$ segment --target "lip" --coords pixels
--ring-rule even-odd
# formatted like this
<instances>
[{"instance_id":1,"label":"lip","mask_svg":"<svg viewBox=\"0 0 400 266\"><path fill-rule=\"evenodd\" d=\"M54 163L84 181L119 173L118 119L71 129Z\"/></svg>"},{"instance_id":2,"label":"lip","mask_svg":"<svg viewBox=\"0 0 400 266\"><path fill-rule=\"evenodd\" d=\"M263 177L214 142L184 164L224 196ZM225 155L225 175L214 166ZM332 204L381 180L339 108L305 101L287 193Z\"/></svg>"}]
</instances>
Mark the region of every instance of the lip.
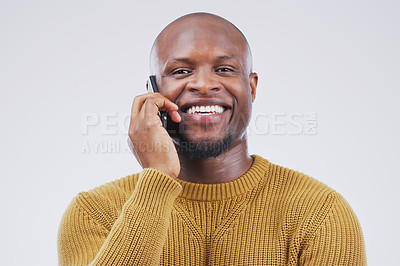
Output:
<instances>
[{"instance_id":1,"label":"lip","mask_svg":"<svg viewBox=\"0 0 400 266\"><path fill-rule=\"evenodd\" d=\"M227 103L220 99L214 98L205 98L203 99L194 99L189 101L182 105L180 109L183 112L181 113L187 114L186 111L189 107L196 106L204 106L219 105L225 108L226 109L224 112L228 109L231 109L231 105L227 104ZM216 115L218 114L213 114L211 115L205 115L208 116Z\"/></svg>"},{"instance_id":2,"label":"lip","mask_svg":"<svg viewBox=\"0 0 400 266\"><path fill-rule=\"evenodd\" d=\"M225 121L229 122L231 118L232 114L232 106L221 99L215 98L199 98L195 99L192 99L182 105L181 106L179 112L182 117L182 121L184 121L185 125L195 124L205 126L212 124L217 124ZM210 114L206 115L198 114L199 113L190 114L186 113L187 109L192 106L207 106L209 105L218 105L223 106L225 110L221 113Z\"/></svg>"},{"instance_id":3,"label":"lip","mask_svg":"<svg viewBox=\"0 0 400 266\"><path fill-rule=\"evenodd\" d=\"M185 112L181 112L180 114L182 117L185 124L191 123L198 124L205 124L203 125L219 123L225 120L228 121L230 120L231 109L227 108L221 113L219 113L204 115L196 113L192 114L189 114Z\"/></svg>"}]
</instances>

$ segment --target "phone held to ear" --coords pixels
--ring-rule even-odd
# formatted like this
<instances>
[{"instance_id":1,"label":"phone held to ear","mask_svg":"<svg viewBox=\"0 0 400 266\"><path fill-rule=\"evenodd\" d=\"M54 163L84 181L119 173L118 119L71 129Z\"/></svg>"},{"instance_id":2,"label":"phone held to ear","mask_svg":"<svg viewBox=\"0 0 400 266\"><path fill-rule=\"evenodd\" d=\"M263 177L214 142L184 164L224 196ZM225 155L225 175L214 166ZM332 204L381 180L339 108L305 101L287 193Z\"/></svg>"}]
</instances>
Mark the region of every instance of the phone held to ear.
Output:
<instances>
[{"instance_id":1,"label":"phone held to ear","mask_svg":"<svg viewBox=\"0 0 400 266\"><path fill-rule=\"evenodd\" d=\"M178 136L179 132L179 124L173 121L170 117L167 112L163 111L159 111L159 115L163 126L171 137L175 137ZM156 82L155 75L150 75L152 76L149 76L148 88L148 92L159 92Z\"/></svg>"}]
</instances>

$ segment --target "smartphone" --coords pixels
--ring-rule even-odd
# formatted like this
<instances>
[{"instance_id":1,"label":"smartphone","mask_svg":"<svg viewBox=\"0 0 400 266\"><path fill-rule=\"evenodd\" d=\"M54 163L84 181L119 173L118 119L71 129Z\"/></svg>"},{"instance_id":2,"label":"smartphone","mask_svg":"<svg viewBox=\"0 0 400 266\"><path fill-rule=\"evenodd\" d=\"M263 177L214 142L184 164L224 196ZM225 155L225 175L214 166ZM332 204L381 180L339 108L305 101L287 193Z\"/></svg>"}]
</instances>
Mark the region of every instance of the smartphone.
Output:
<instances>
[{"instance_id":1,"label":"smartphone","mask_svg":"<svg viewBox=\"0 0 400 266\"><path fill-rule=\"evenodd\" d=\"M179 124L173 121L170 117L167 112L163 111L159 111L159 115L163 126L171 137L175 137L179 135ZM159 92L156 82L156 79L154 75L150 75L152 76L149 76L148 88L148 92Z\"/></svg>"}]
</instances>

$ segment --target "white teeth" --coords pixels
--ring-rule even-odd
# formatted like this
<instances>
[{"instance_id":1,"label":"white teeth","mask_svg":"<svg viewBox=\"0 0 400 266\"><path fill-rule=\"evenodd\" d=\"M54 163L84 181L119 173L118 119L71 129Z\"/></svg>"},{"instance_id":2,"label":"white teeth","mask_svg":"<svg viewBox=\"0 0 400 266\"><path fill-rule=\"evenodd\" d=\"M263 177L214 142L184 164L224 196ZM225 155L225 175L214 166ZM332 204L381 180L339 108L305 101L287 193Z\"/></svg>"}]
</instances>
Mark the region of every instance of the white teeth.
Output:
<instances>
[{"instance_id":1,"label":"white teeth","mask_svg":"<svg viewBox=\"0 0 400 266\"><path fill-rule=\"evenodd\" d=\"M225 108L219 105L212 105L210 106L193 106L187 109L186 112L186 113L191 114L197 113L205 115L216 113L216 114L224 112Z\"/></svg>"}]
</instances>

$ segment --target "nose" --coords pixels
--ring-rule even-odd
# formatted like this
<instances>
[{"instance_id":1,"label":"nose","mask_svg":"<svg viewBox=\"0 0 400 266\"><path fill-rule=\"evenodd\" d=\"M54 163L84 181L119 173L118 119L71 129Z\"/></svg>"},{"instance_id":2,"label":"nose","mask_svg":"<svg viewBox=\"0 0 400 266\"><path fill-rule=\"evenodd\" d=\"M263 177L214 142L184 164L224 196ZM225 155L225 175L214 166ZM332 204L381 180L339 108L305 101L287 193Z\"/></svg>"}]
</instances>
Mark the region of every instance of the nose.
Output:
<instances>
[{"instance_id":1,"label":"nose","mask_svg":"<svg viewBox=\"0 0 400 266\"><path fill-rule=\"evenodd\" d=\"M199 71L199 72L192 76L190 80L187 84L186 87L189 91L202 94L214 93L222 89L222 85L214 75L214 74L207 71Z\"/></svg>"}]
</instances>

